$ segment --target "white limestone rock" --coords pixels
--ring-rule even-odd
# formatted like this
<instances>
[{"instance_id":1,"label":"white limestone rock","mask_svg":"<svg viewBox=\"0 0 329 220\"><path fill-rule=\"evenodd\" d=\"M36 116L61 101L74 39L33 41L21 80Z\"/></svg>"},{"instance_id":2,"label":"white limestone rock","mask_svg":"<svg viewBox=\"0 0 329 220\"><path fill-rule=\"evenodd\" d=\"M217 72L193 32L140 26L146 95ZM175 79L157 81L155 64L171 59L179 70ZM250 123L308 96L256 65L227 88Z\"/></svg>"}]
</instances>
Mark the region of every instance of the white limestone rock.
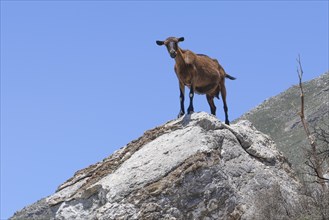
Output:
<instances>
[{"instance_id":1,"label":"white limestone rock","mask_svg":"<svg viewBox=\"0 0 329 220\"><path fill-rule=\"evenodd\" d=\"M298 214L301 196L298 189L300 185L286 159L276 148L275 144L268 136L261 133L254 128L250 122L245 121L229 126L222 123L214 116L202 112L191 114L170 122L146 132L142 137L130 143L103 161L77 172L75 176L59 187L58 191L49 197L40 205L46 214L53 219L178 219L262 219L266 205L272 205L260 200L265 195L272 192L278 195L275 201L280 203L277 215L282 219ZM12 219L17 219L34 215L33 210L28 208L15 214ZM39 218L44 217L41 211Z\"/></svg>"}]
</instances>

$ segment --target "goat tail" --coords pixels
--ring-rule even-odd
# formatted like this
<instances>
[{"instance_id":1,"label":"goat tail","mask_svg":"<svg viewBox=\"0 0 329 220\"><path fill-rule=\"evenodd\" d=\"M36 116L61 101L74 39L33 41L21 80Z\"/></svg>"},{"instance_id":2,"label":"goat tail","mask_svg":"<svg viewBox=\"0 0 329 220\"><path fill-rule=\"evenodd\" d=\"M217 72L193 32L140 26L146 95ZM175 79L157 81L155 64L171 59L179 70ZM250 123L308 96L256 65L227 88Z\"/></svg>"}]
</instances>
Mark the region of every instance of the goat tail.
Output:
<instances>
[{"instance_id":1,"label":"goat tail","mask_svg":"<svg viewBox=\"0 0 329 220\"><path fill-rule=\"evenodd\" d=\"M236 78L228 74L225 74L225 77L231 80L235 80Z\"/></svg>"}]
</instances>

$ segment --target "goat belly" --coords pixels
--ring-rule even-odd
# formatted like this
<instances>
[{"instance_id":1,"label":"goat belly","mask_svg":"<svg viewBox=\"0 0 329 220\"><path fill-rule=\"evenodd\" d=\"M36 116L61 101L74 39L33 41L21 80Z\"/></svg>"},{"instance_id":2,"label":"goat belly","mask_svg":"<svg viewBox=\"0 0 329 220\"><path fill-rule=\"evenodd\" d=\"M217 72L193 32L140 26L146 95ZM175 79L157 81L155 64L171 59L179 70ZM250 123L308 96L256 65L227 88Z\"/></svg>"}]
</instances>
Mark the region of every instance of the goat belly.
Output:
<instances>
[{"instance_id":1,"label":"goat belly","mask_svg":"<svg viewBox=\"0 0 329 220\"><path fill-rule=\"evenodd\" d=\"M216 89L217 85L218 87L217 83L211 83L213 84L209 84L204 86L198 86L200 87L196 86L195 88L195 92L199 94L207 94Z\"/></svg>"}]
</instances>

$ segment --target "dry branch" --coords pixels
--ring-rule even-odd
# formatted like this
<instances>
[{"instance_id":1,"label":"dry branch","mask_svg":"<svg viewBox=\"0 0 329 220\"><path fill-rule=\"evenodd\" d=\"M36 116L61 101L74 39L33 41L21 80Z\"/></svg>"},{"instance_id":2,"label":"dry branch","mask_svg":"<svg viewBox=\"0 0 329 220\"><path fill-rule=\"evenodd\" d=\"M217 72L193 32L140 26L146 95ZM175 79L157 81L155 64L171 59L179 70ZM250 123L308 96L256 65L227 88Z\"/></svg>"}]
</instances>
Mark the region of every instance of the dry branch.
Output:
<instances>
[{"instance_id":1,"label":"dry branch","mask_svg":"<svg viewBox=\"0 0 329 220\"><path fill-rule=\"evenodd\" d=\"M309 130L309 126L305 118L304 107L304 93L302 79L303 75L303 71L301 63L300 57L299 55L297 60L298 64L297 71L299 79L299 86L301 94L300 93L301 103L301 109L299 113L304 130L306 134L308 140L310 144L311 148L308 152L308 160L305 164L310 167L314 173L317 178L317 182L320 183L323 189L326 189L326 186L325 181L329 181L329 180L324 177L323 174L322 163L318 155L317 149L317 145L316 140Z\"/></svg>"}]
</instances>

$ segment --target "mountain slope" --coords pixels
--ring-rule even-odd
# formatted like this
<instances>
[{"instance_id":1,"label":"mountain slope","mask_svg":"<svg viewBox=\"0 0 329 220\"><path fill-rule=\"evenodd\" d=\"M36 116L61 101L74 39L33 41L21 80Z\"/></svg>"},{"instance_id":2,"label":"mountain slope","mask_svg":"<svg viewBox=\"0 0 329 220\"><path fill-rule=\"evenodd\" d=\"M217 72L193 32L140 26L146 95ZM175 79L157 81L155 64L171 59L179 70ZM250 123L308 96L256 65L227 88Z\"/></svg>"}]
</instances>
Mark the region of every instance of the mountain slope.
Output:
<instances>
[{"instance_id":1,"label":"mountain slope","mask_svg":"<svg viewBox=\"0 0 329 220\"><path fill-rule=\"evenodd\" d=\"M298 114L300 111L300 90L298 86L294 86L276 96L268 99L254 109L247 113L237 120L250 120L256 128L262 132L271 136L276 143L279 150L283 152L288 158L293 165L293 167L300 169L303 165L305 160L304 157L305 151L302 149L309 146ZM305 98L305 115L307 120L310 124L310 126L321 125L324 121L328 126L329 122L329 73L325 73L319 77L307 82L303 83L303 86Z\"/></svg>"},{"instance_id":2,"label":"mountain slope","mask_svg":"<svg viewBox=\"0 0 329 220\"><path fill-rule=\"evenodd\" d=\"M165 124L148 131L140 138L130 143L102 161L78 172L70 179L63 183L54 194L31 205L16 213L11 219L183 219L288 219L299 214L302 209L303 199L299 191L300 185L286 159L277 149L273 141L266 135L259 132L247 121L241 121L234 125L228 126L220 122L213 116L202 112L192 114Z\"/></svg>"}]
</instances>

